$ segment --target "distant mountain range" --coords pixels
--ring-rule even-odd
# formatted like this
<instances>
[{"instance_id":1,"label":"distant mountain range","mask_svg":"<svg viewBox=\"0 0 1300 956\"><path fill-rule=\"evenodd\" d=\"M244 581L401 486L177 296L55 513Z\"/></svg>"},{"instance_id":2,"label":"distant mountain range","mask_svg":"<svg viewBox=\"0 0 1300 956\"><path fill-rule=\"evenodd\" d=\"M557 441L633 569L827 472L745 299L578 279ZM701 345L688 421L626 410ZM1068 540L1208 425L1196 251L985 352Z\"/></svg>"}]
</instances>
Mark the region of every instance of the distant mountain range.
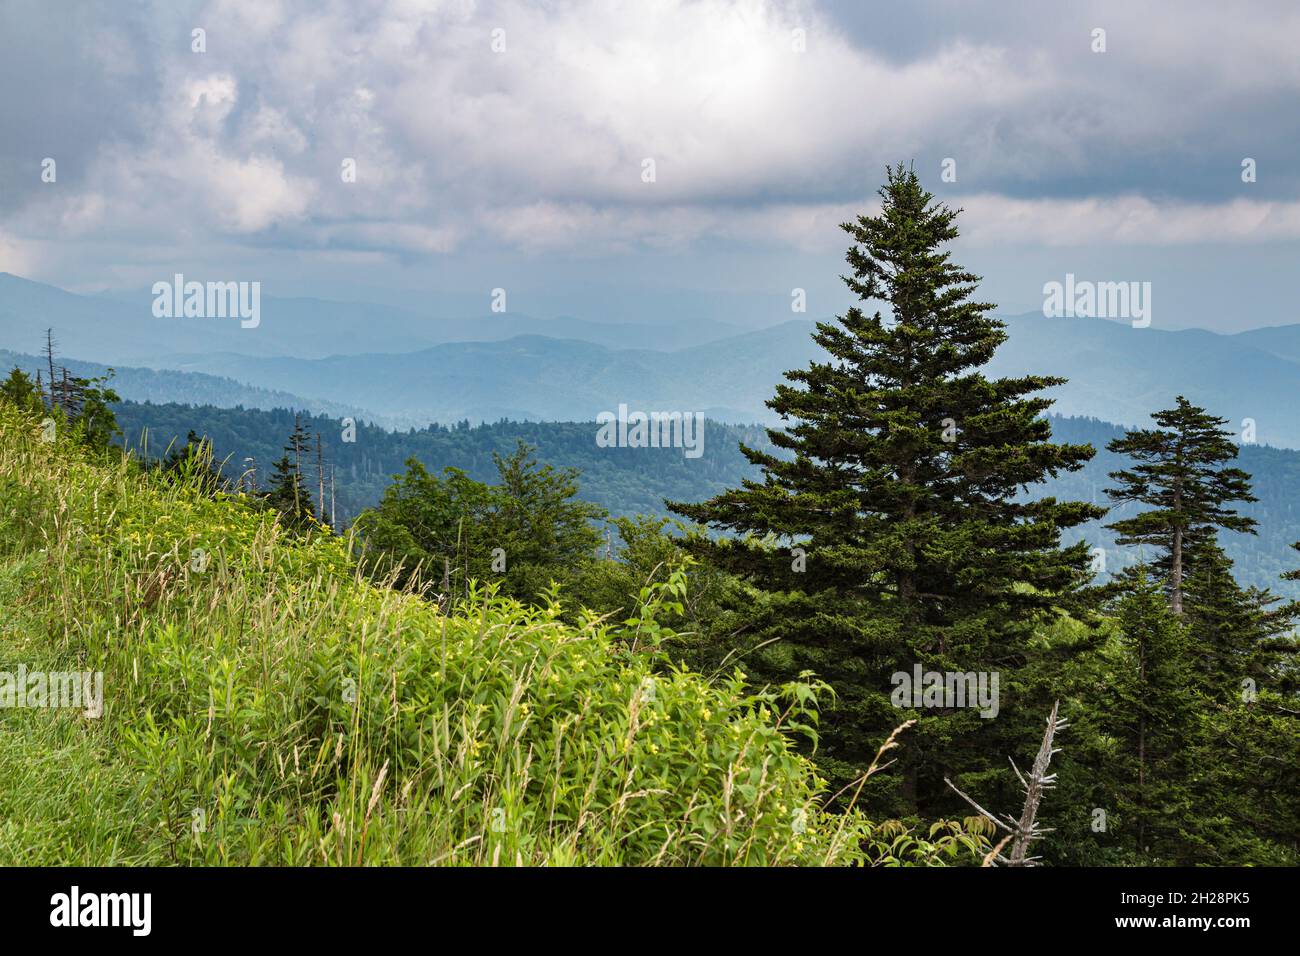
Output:
<instances>
[{"instance_id":1,"label":"distant mountain range","mask_svg":"<svg viewBox=\"0 0 1300 956\"><path fill-rule=\"evenodd\" d=\"M79 295L0 271L0 348L26 353L37 352L43 346L45 328L54 328L62 353L89 361L156 368L198 368L192 364L221 351L250 356L290 356L313 358L369 352L409 352L448 342L501 340L524 334L577 339L612 348L642 347L676 349L734 335L741 329L718 321L667 322L653 325L597 322L567 317L544 319L508 312L465 317L440 317L420 307L400 308L380 304L261 296L259 326L241 329L239 319L219 318L159 319L152 314L153 297L143 288L137 297Z\"/></svg>"},{"instance_id":2,"label":"distant mountain range","mask_svg":"<svg viewBox=\"0 0 1300 956\"><path fill-rule=\"evenodd\" d=\"M1051 390L1055 413L1071 416L1091 416L1127 426L1150 424L1150 412L1171 406L1179 393L1229 421L1240 435L1244 418L1254 420L1256 443L1293 448L1300 447L1300 418L1291 413L1300 393L1300 324L1222 335L1200 330L1167 331L1096 319L1047 318L1033 313L1007 319L1010 337L989 365L989 373L1004 375L1035 373L1068 377L1068 384Z\"/></svg>"},{"instance_id":3,"label":"distant mountain range","mask_svg":"<svg viewBox=\"0 0 1300 956\"><path fill-rule=\"evenodd\" d=\"M499 342L448 343L405 355L366 354L314 360L213 355L194 363L194 368L258 385L327 398L411 420L588 420L622 402L633 408L703 411L711 418L734 422L772 422L775 416L764 405L785 370L802 366L821 353L810 337L811 322L796 321L680 350L614 349L587 342L527 335ZM1045 374L1066 377L1069 383L1050 390L1058 414L1102 419L1131 427L1149 422L1150 412L1170 406L1179 393L1229 420L1240 433L1245 419L1253 419L1256 443L1300 448L1300 416L1292 415L1292 403L1300 397L1300 325L1225 336L1198 330L1166 331L1092 319L1054 319L1032 314L1005 318L1010 336L987 369L991 375Z\"/></svg>"},{"instance_id":4,"label":"distant mountain range","mask_svg":"<svg viewBox=\"0 0 1300 956\"><path fill-rule=\"evenodd\" d=\"M374 420L382 424L394 424L365 410L344 404L305 398L281 390L256 387L232 379L200 373L129 367L114 367L110 386L125 400L158 403L178 402L183 404L267 410L282 408L298 409L318 414ZM0 371L17 367L34 377L39 373L48 379L46 357L0 350ZM100 363L57 357L56 362L74 375L89 378L105 376L110 367Z\"/></svg>"},{"instance_id":5,"label":"distant mountain range","mask_svg":"<svg viewBox=\"0 0 1300 956\"><path fill-rule=\"evenodd\" d=\"M286 405L330 413L344 407L387 423L419 426L431 421L588 420L623 403L634 409L700 411L715 420L742 423L774 421L765 404L785 370L804 365L821 351L810 338L812 322L799 320L744 333L718 322L628 326L567 319L541 320L507 314L464 320L431 319L394 307L300 299L263 299L261 327L242 330L235 319L153 319L146 296L138 304L74 294L0 273L0 346L31 355L38 350L45 326L54 326L62 353L89 362L120 365L119 392L132 399L233 404L238 385L282 395ZM1056 413L1138 426L1180 394L1230 420L1237 432L1251 419L1256 443L1300 448L1300 421L1290 407L1300 394L1300 324L1224 335L1198 330L1162 330L1087 318L1048 318L1032 313L1005 318L1010 336L987 370L994 375L1063 375L1069 382L1052 390ZM199 374L222 380L155 378L145 394L137 372L127 387L127 369L139 366ZM263 395L243 404L264 408L269 399ZM196 397L196 388L216 388L213 397Z\"/></svg>"},{"instance_id":6,"label":"distant mountain range","mask_svg":"<svg viewBox=\"0 0 1300 956\"><path fill-rule=\"evenodd\" d=\"M379 413L417 421L590 420L623 402L636 409L699 411L716 420L747 423L771 418L763 404L793 359L797 365L815 352L807 323L797 322L680 350L616 349L585 341L528 335L497 342L448 343L406 354L361 354L314 360L215 355L194 362L196 369L265 386L269 384L299 394L320 394L326 382L330 399L369 408Z\"/></svg>"}]
</instances>

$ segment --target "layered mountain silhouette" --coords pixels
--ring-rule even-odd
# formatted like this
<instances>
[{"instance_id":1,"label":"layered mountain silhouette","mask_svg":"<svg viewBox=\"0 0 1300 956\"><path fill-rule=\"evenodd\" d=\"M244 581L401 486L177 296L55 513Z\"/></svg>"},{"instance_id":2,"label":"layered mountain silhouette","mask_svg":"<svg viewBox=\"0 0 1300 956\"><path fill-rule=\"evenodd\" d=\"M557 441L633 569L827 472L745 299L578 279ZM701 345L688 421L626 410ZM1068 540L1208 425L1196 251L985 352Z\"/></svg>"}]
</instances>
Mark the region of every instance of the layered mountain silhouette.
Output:
<instances>
[{"instance_id":1,"label":"layered mountain silhouette","mask_svg":"<svg viewBox=\"0 0 1300 956\"><path fill-rule=\"evenodd\" d=\"M242 330L234 319L154 319L145 295L137 302L68 292L0 273L0 347L35 355L47 325L55 329L62 354L89 362L197 373L283 394L318 410L360 409L381 420L417 425L430 421L589 420L622 404L641 410L703 411L712 419L742 423L775 421L765 404L785 370L804 365L821 351L810 338L813 322L798 320L740 334L722 323L608 324L570 319L541 320L507 314L474 319L429 319L395 307L301 299L263 299L261 326ZM1091 417L1128 426L1146 424L1151 410L1166 407L1180 394L1230 420L1235 431L1252 428L1256 443L1300 448L1300 421L1290 407L1300 392L1300 325L1277 326L1227 336L1199 330L1167 330L1089 318L1048 318L1032 313L1005 318L1010 336L987 370L994 375L1053 374L1070 380L1051 391L1056 414ZM148 395L129 388L121 371L118 389L126 398L193 401L194 380L177 380L174 394L163 379L152 379Z\"/></svg>"},{"instance_id":2,"label":"layered mountain silhouette","mask_svg":"<svg viewBox=\"0 0 1300 956\"><path fill-rule=\"evenodd\" d=\"M250 356L290 356L312 358L368 352L409 352L448 342L501 340L524 334L577 339L618 349L644 345L657 348L682 348L736 334L739 328L717 321L670 321L653 325L597 322L567 317L541 319L518 313L485 314L465 317L439 317L420 309L370 303L260 296L260 322L256 328L241 328L238 318L157 318L152 314L153 296L144 288L136 295L80 295L0 271L0 347L19 352L38 352L46 327L54 327L63 352L84 360L158 368L183 366L187 360L225 351Z\"/></svg>"}]
</instances>

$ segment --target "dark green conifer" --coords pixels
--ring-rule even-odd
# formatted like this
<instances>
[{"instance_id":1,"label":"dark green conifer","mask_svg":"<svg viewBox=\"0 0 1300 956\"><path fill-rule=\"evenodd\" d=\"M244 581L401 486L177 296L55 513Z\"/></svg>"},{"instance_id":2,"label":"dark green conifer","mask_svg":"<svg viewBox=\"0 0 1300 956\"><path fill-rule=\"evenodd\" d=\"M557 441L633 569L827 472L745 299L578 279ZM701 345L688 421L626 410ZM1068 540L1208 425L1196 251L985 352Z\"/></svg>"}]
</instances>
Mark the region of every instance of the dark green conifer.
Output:
<instances>
[{"instance_id":1,"label":"dark green conifer","mask_svg":"<svg viewBox=\"0 0 1300 956\"><path fill-rule=\"evenodd\" d=\"M951 262L944 245L956 237L956 212L935 201L911 169L889 168L880 213L842 226L853 240L845 283L864 302L884 302L889 314L854 306L834 322L818 323L814 337L827 356L787 375L768 404L788 426L770 431L777 455L741 448L764 475L700 504L669 503L681 515L750 540L700 540L697 547L757 588L747 637L765 649L744 656L757 678L788 679L809 668L839 693L839 707L823 721L819 763L840 785L865 769L884 735L911 714L890 705L891 674L913 670L999 672L1002 711L998 720L983 720L972 708L926 710L904 753L903 791L894 807L904 813L948 797L941 776L983 766L1032 746L1052 698L1027 700L1017 674L1026 665L1036 624L1070 599L1086 577L1087 546L1059 547L1059 533L1105 512L1086 503L1026 499L1019 493L1050 476L1079 468L1095 453L1091 446L1054 445L1041 391L1063 380L1044 376L992 379L979 372L1006 337L1003 324L985 314L993 306L972 300L979 278Z\"/></svg>"},{"instance_id":2,"label":"dark green conifer","mask_svg":"<svg viewBox=\"0 0 1300 956\"><path fill-rule=\"evenodd\" d=\"M1193 756L1203 706L1192 676L1190 642L1186 626L1168 607L1158 581L1152 579L1144 565L1126 574L1123 592L1114 610L1119 629L1117 654L1109 684L1095 702L1102 729L1116 744L1101 770L1112 783L1112 805L1106 808L1119 843L1146 862L1180 862L1190 834L1195 831L1208 808L1195 806L1192 787L1195 770Z\"/></svg>"},{"instance_id":3,"label":"dark green conifer","mask_svg":"<svg viewBox=\"0 0 1300 956\"><path fill-rule=\"evenodd\" d=\"M1237 456L1237 446L1231 433L1223 428L1228 420L1215 417L1178 395L1175 407L1151 414L1159 428L1134 430L1108 444L1109 451L1135 458L1137 465L1110 474L1118 485L1105 491L1114 502L1133 502L1149 506L1136 515L1107 525L1118 534L1118 544L1148 545L1156 550L1155 564L1163 577L1171 609L1179 616L1184 612L1184 580L1188 572L1188 553L1198 545L1211 543L1218 528L1252 533L1256 522L1233 511L1231 503L1257 501L1250 493L1249 476L1243 470L1223 465Z\"/></svg>"},{"instance_id":4,"label":"dark green conifer","mask_svg":"<svg viewBox=\"0 0 1300 956\"><path fill-rule=\"evenodd\" d=\"M294 427L283 449L285 454L273 464L273 471L264 497L267 503L279 513L283 524L292 529L302 531L310 528L315 519L310 491L304 484L302 469L302 458L306 451L309 441L308 433L303 427L299 416L295 414Z\"/></svg>"}]
</instances>

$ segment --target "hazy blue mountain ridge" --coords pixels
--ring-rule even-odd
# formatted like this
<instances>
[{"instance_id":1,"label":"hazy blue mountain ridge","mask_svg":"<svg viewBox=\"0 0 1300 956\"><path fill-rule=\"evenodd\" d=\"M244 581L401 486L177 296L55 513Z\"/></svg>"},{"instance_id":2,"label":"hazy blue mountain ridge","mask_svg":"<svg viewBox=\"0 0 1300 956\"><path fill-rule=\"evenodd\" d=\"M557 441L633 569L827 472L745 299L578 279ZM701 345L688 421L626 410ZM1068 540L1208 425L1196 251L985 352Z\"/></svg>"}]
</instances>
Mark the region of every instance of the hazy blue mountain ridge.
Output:
<instances>
[{"instance_id":1,"label":"hazy blue mountain ridge","mask_svg":"<svg viewBox=\"0 0 1300 956\"><path fill-rule=\"evenodd\" d=\"M723 422L775 421L765 404L785 370L802 366L821 352L810 337L813 322L800 319L745 333L720 323L686 322L624 326L571 319L539 320L508 313L466 320L429 319L410 309L307 299L264 299L262 326L240 330L237 320L153 318L143 297L138 304L101 296L77 296L49 286L0 273L0 346L31 356L39 351L46 325L54 326L62 354L89 364L122 365L119 392L134 399L264 407L281 404L323 411L360 410L389 424L422 425L429 421L588 420L625 402L632 409L698 411ZM1051 374L1069 379L1051 392L1057 413L1137 426L1180 394L1230 420L1236 431L1250 418L1257 443L1300 448L1300 420L1290 409L1300 389L1300 324L1226 335L1197 330L1135 329L1126 323L1084 318L1049 318L1031 313L1005 318L1010 336L986 370L993 375ZM252 398L230 385L167 378L167 368L213 376L277 394ZM139 366L161 370L145 389ZM144 356L137 362L122 361L127 353Z\"/></svg>"},{"instance_id":2,"label":"hazy blue mountain ridge","mask_svg":"<svg viewBox=\"0 0 1300 956\"><path fill-rule=\"evenodd\" d=\"M578 339L617 348L642 346L669 349L702 343L735 334L739 329L718 321L667 321L661 324L625 324L564 317L543 319L516 312L491 313L486 295L483 314L463 318L432 315L423 302L406 308L371 303L260 296L260 325L243 329L236 318L156 318L152 312L153 297L146 288L134 296L86 296L0 272L0 348L27 353L41 350L45 329L53 327L63 353L83 360L210 372L194 363L216 353L314 358L378 351L403 354L446 342L499 340L525 334ZM186 275L186 280L224 279L229 277ZM159 276L159 281L172 282L173 276Z\"/></svg>"}]
</instances>

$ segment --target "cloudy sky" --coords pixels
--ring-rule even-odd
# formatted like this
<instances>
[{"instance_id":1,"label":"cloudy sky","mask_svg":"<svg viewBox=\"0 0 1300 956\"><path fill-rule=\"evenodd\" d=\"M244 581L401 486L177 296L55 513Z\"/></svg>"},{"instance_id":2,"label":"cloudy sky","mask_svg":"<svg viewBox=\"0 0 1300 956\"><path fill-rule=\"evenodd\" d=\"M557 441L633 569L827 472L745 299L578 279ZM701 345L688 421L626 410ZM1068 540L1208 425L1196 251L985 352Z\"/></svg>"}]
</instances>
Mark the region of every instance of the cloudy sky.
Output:
<instances>
[{"instance_id":1,"label":"cloudy sky","mask_svg":"<svg viewBox=\"0 0 1300 956\"><path fill-rule=\"evenodd\" d=\"M790 289L806 288L811 316L842 309L843 219L871 208L885 163L913 162L929 188L964 211L958 258L985 276L984 295L1010 314L1042 307L1042 285L1072 272L1081 279L1151 281L1154 326L1226 330L1300 321L1293 288L1300 245L1300 7L1284 0L1231 8L1216 2L946 2L675 0L484 2L465 0L4 1L0 5L0 269L82 292L137 292L179 270L196 279L260 280L266 292L411 304L435 316L487 313L492 288L506 288L510 311L614 320L713 318L754 325L790 318ZM1254 159L1258 179L1243 183L1243 159ZM955 161L956 182L941 181L944 160ZM55 160L55 182L41 180L44 159ZM205 30L205 52L194 52L194 29ZM355 160L356 182L344 182L344 161Z\"/></svg>"}]
</instances>

